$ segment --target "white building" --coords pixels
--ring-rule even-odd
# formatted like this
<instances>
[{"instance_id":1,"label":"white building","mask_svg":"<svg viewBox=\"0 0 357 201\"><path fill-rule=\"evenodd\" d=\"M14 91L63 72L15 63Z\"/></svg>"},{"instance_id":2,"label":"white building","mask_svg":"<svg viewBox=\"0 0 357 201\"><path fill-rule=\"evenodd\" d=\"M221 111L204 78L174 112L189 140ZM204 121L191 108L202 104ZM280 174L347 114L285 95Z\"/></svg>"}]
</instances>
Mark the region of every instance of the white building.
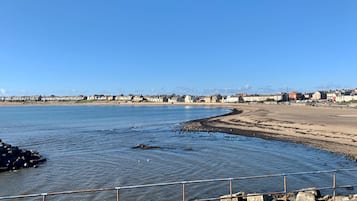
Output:
<instances>
[{"instance_id":1,"label":"white building","mask_svg":"<svg viewBox=\"0 0 357 201\"><path fill-rule=\"evenodd\" d=\"M326 99L327 97L326 93L321 91L318 91L313 94L311 99L313 100L317 100Z\"/></svg>"},{"instance_id":2,"label":"white building","mask_svg":"<svg viewBox=\"0 0 357 201\"><path fill-rule=\"evenodd\" d=\"M164 97L156 96L148 96L144 97L148 102L159 103L163 103L164 101Z\"/></svg>"},{"instance_id":3,"label":"white building","mask_svg":"<svg viewBox=\"0 0 357 201\"><path fill-rule=\"evenodd\" d=\"M132 101L132 98L134 97L130 96L126 96L120 95L122 96L116 96L115 99L116 101L123 102L127 102Z\"/></svg>"},{"instance_id":4,"label":"white building","mask_svg":"<svg viewBox=\"0 0 357 201\"><path fill-rule=\"evenodd\" d=\"M186 95L184 101L186 103L193 103L192 97L188 95Z\"/></svg>"},{"instance_id":5,"label":"white building","mask_svg":"<svg viewBox=\"0 0 357 201\"><path fill-rule=\"evenodd\" d=\"M227 98L223 101L226 103L238 103L239 101L239 96L227 96Z\"/></svg>"},{"instance_id":6,"label":"white building","mask_svg":"<svg viewBox=\"0 0 357 201\"><path fill-rule=\"evenodd\" d=\"M84 100L87 98L84 96L42 96L41 99L41 101L47 102L50 101L79 101Z\"/></svg>"},{"instance_id":7,"label":"white building","mask_svg":"<svg viewBox=\"0 0 357 201\"><path fill-rule=\"evenodd\" d=\"M246 102L258 102L273 101L277 102L282 101L284 100L284 96L281 94L277 94L279 95L261 95L247 96L243 96L243 101Z\"/></svg>"},{"instance_id":8,"label":"white building","mask_svg":"<svg viewBox=\"0 0 357 201\"><path fill-rule=\"evenodd\" d=\"M337 96L336 98L336 102L346 102L357 101L357 95L340 95L342 96Z\"/></svg>"}]
</instances>

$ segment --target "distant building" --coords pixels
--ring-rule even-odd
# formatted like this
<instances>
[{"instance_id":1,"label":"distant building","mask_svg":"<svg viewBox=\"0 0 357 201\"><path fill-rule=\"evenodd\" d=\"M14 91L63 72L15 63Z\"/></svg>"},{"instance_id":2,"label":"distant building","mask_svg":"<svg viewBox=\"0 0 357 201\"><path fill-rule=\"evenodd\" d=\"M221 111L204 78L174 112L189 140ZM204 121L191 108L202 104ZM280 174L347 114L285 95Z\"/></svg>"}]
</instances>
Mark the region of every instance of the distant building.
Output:
<instances>
[{"instance_id":1,"label":"distant building","mask_svg":"<svg viewBox=\"0 0 357 201\"><path fill-rule=\"evenodd\" d=\"M166 97L156 96L148 96L144 97L145 100L149 102L158 103L162 103L164 102L164 98Z\"/></svg>"},{"instance_id":2,"label":"distant building","mask_svg":"<svg viewBox=\"0 0 357 201\"><path fill-rule=\"evenodd\" d=\"M244 102L264 102L268 101L275 102L286 101L288 97L288 95L286 94L278 94L276 95L248 95L243 97Z\"/></svg>"},{"instance_id":3,"label":"distant building","mask_svg":"<svg viewBox=\"0 0 357 201\"><path fill-rule=\"evenodd\" d=\"M41 97L41 101L46 102L52 102L50 101L56 102L73 101L80 101L85 100L88 98L85 96L55 96L51 95L53 96L43 96Z\"/></svg>"},{"instance_id":4,"label":"distant building","mask_svg":"<svg viewBox=\"0 0 357 201\"><path fill-rule=\"evenodd\" d=\"M207 103L212 103L212 96L208 96L204 97L204 102Z\"/></svg>"},{"instance_id":5,"label":"distant building","mask_svg":"<svg viewBox=\"0 0 357 201\"><path fill-rule=\"evenodd\" d=\"M342 95L338 92L328 92L326 95L326 97L327 101L334 102L336 102L337 98L337 96Z\"/></svg>"},{"instance_id":6,"label":"distant building","mask_svg":"<svg viewBox=\"0 0 357 201\"><path fill-rule=\"evenodd\" d=\"M186 103L193 103L193 101L192 96L188 95L186 95L184 101Z\"/></svg>"},{"instance_id":7,"label":"distant building","mask_svg":"<svg viewBox=\"0 0 357 201\"><path fill-rule=\"evenodd\" d=\"M220 95L215 95L213 96L207 96L203 98L204 102L207 103L216 103L220 101L221 97Z\"/></svg>"},{"instance_id":8,"label":"distant building","mask_svg":"<svg viewBox=\"0 0 357 201\"><path fill-rule=\"evenodd\" d=\"M104 95L92 95L94 96L89 96L88 95L87 100L98 101L106 101L107 99L108 98Z\"/></svg>"},{"instance_id":9,"label":"distant building","mask_svg":"<svg viewBox=\"0 0 357 201\"><path fill-rule=\"evenodd\" d=\"M353 90L348 90L346 91L341 91L336 97L336 102L342 103L340 102L346 102L357 101L357 93Z\"/></svg>"},{"instance_id":10,"label":"distant building","mask_svg":"<svg viewBox=\"0 0 357 201\"><path fill-rule=\"evenodd\" d=\"M222 97L221 95L215 95L211 97L212 100L211 101L212 103L216 103L219 102Z\"/></svg>"},{"instance_id":11,"label":"distant building","mask_svg":"<svg viewBox=\"0 0 357 201\"><path fill-rule=\"evenodd\" d=\"M39 101L41 100L41 96L9 96L7 97L3 97L2 101L13 102L32 102Z\"/></svg>"},{"instance_id":12,"label":"distant building","mask_svg":"<svg viewBox=\"0 0 357 201\"><path fill-rule=\"evenodd\" d=\"M116 101L123 102L128 102L132 101L133 96L132 98L132 96L128 96L120 95L121 96L116 96L115 99Z\"/></svg>"},{"instance_id":13,"label":"distant building","mask_svg":"<svg viewBox=\"0 0 357 201\"><path fill-rule=\"evenodd\" d=\"M311 99L314 100L322 100L327 99L327 95L326 92L320 91L318 91L313 94Z\"/></svg>"},{"instance_id":14,"label":"distant building","mask_svg":"<svg viewBox=\"0 0 357 201\"><path fill-rule=\"evenodd\" d=\"M227 103L238 103L240 99L240 97L238 96L227 96L224 102Z\"/></svg>"},{"instance_id":15,"label":"distant building","mask_svg":"<svg viewBox=\"0 0 357 201\"><path fill-rule=\"evenodd\" d=\"M106 98L107 101L111 101L115 100L115 96L111 95L107 95Z\"/></svg>"},{"instance_id":16,"label":"distant building","mask_svg":"<svg viewBox=\"0 0 357 201\"><path fill-rule=\"evenodd\" d=\"M313 93L304 93L303 95L305 100L310 100L312 97Z\"/></svg>"},{"instance_id":17,"label":"distant building","mask_svg":"<svg viewBox=\"0 0 357 201\"><path fill-rule=\"evenodd\" d=\"M289 100L291 101L302 100L303 98L303 94L301 93L294 92L290 92L289 95Z\"/></svg>"},{"instance_id":18,"label":"distant building","mask_svg":"<svg viewBox=\"0 0 357 201\"><path fill-rule=\"evenodd\" d=\"M172 103L173 104L178 102L179 98L178 96L173 96L168 98L168 103Z\"/></svg>"},{"instance_id":19,"label":"distant building","mask_svg":"<svg viewBox=\"0 0 357 201\"><path fill-rule=\"evenodd\" d=\"M134 102L143 102L144 101L144 97L142 96L134 96L132 100Z\"/></svg>"}]
</instances>

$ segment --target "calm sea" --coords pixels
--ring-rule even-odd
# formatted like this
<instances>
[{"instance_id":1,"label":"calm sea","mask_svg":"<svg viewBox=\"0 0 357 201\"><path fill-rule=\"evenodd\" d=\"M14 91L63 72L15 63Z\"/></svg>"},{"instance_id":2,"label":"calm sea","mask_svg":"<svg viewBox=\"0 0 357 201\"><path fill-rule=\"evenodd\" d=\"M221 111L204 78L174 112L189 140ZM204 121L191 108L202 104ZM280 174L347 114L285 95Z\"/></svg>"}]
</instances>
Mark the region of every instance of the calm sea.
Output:
<instances>
[{"instance_id":1,"label":"calm sea","mask_svg":"<svg viewBox=\"0 0 357 201\"><path fill-rule=\"evenodd\" d=\"M0 139L6 142L23 148L37 150L49 160L38 168L26 169L14 172L0 173L0 196L108 187L188 180L235 177L268 174L345 168L356 167L355 163L342 156L297 144L216 133L179 133L176 128L182 123L189 120L227 113L228 109L199 107L163 106L154 107L136 106L23 106L19 107L0 107ZM180 200L181 186L171 186L121 191L122 200ZM187 199L212 197L228 193L229 186L227 182L203 184L191 184L186 186ZM264 179L234 182L233 191L246 191L253 192L282 190L282 178ZM324 175L320 177L288 177L289 189L311 186L330 186L332 182L332 175ZM103 193L69 195L57 197L51 197L46 200L115 200L115 192L101 192ZM355 174L338 174L338 184L354 184L357 178ZM147 144L161 147L161 149L144 150L132 149L136 144Z\"/></svg>"}]
</instances>

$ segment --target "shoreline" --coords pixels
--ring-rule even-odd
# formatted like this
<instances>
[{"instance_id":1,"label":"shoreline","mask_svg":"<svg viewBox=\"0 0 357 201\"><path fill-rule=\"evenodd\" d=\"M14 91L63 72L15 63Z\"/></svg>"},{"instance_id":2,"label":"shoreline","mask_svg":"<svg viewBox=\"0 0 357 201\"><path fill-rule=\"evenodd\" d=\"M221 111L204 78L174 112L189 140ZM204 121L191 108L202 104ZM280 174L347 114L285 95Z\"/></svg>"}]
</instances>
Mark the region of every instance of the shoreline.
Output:
<instances>
[{"instance_id":1,"label":"shoreline","mask_svg":"<svg viewBox=\"0 0 357 201\"><path fill-rule=\"evenodd\" d=\"M352 109L321 108L294 106L288 106L282 105L278 106L266 105L239 105L234 107L230 113L225 114L218 116L189 121L182 124L181 131L188 132L217 132L250 137L256 137L268 140L274 140L290 142L304 145L343 155L352 160L357 161L357 125L355 125L357 121L357 111Z\"/></svg>"},{"instance_id":2,"label":"shoreline","mask_svg":"<svg viewBox=\"0 0 357 201\"><path fill-rule=\"evenodd\" d=\"M302 105L277 105L255 104L235 104L209 103L152 103L148 102L140 103L127 103L107 101L101 102L40 102L8 103L0 102L0 107L15 106L115 106L169 106L210 107L231 109L232 111L226 114L212 117L194 120L182 123L181 130L186 132L217 132L250 137L256 137L269 140L274 140L283 141L301 144L344 155L352 160L357 161L357 110L353 108L319 107L314 107Z\"/></svg>"}]
</instances>

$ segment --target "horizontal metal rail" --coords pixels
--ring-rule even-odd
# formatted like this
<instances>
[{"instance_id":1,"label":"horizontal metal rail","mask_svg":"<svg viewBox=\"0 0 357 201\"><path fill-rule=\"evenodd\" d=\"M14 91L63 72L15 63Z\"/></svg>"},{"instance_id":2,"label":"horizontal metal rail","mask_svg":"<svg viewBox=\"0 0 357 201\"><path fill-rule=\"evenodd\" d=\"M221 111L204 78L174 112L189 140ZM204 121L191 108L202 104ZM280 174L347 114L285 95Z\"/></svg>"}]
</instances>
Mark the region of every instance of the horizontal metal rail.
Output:
<instances>
[{"instance_id":1,"label":"horizontal metal rail","mask_svg":"<svg viewBox=\"0 0 357 201\"><path fill-rule=\"evenodd\" d=\"M184 181L171 182L159 183L147 184L126 186L122 186L107 188L88 189L76 190L64 191L43 193L29 194L22 195L4 196L0 196L0 200L12 199L16 199L36 197L42 197L44 201L45 201L47 196L52 196L73 194L86 193L91 193L107 191L117 191L117 201L119 201L119 191L124 190L143 188L154 187L158 187L176 185L182 185L182 193L183 201L185 200L185 185L190 184L204 183L230 181L230 192L231 198L237 197L232 194L232 181L246 180L279 177L284 177L284 191L277 192L273 192L255 193L250 195L259 195L282 194L287 194L287 186L286 177L289 176L303 175L314 174L333 173L333 186L325 187L319 187L313 189L320 190L326 190L333 189L335 194L336 189L343 189L357 187L357 184L346 185L342 186L336 186L336 173L352 171L357 171L357 167L355 168L344 169L328 170L317 171L297 172L290 173L272 174L253 176L248 176L227 178L209 179L196 180ZM205 199L199 199L202 201L214 200L218 200L221 198L209 198ZM289 190L289 193L295 193L303 190L301 189L297 190Z\"/></svg>"}]
</instances>

